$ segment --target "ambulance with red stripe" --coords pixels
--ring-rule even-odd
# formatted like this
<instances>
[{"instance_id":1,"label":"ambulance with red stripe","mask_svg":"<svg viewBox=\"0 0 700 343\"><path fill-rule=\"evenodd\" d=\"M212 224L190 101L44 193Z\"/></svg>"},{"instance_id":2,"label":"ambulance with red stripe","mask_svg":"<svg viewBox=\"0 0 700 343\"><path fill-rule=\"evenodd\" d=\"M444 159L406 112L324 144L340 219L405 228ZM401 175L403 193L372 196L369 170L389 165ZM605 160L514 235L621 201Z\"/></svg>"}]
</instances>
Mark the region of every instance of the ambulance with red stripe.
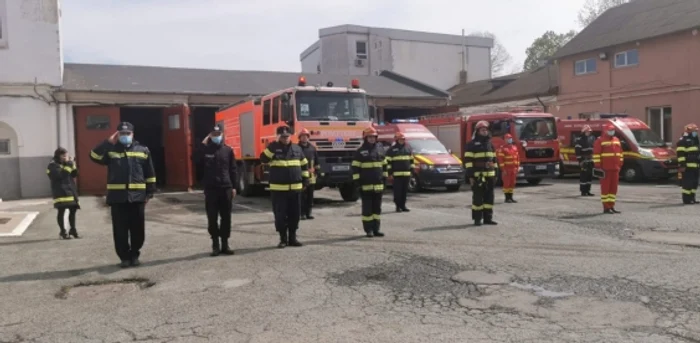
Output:
<instances>
[{"instance_id":1,"label":"ambulance with red stripe","mask_svg":"<svg viewBox=\"0 0 700 343\"><path fill-rule=\"evenodd\" d=\"M458 191L465 182L465 171L459 158L451 153L426 127L418 123L418 119L397 119L388 124L374 126L378 133L378 140L388 150L395 141L395 135L399 132L403 133L407 144L411 149L414 155L414 164L415 168L409 184L409 191L416 192L425 188L444 187L449 191Z\"/></svg>"},{"instance_id":2,"label":"ambulance with red stripe","mask_svg":"<svg viewBox=\"0 0 700 343\"><path fill-rule=\"evenodd\" d=\"M675 151L671 148L652 130L640 119L624 114L615 114L595 113L589 115L588 119L570 119L557 121L557 129L561 146L561 167L562 173L578 174L580 170L575 153L575 141L581 134L581 129L587 125L591 127L593 136L599 137L604 125L610 123L614 126L616 131L615 135L620 141L623 149L624 161L620 176L624 180L628 182L656 179L668 179L675 176L678 172L678 163Z\"/></svg>"}]
</instances>

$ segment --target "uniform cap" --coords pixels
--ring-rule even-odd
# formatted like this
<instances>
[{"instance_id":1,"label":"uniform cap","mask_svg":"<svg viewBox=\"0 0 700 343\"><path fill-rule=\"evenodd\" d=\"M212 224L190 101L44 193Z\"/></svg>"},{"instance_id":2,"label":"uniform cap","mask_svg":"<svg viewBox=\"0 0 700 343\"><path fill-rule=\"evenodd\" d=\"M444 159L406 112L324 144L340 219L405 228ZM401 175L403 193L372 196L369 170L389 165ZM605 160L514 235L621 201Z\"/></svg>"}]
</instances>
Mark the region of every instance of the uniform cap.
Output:
<instances>
[{"instance_id":1,"label":"uniform cap","mask_svg":"<svg viewBox=\"0 0 700 343\"><path fill-rule=\"evenodd\" d=\"M291 135L291 131L289 127L287 126L281 126L276 129L276 134L281 136L285 136L287 137Z\"/></svg>"},{"instance_id":2,"label":"uniform cap","mask_svg":"<svg viewBox=\"0 0 700 343\"><path fill-rule=\"evenodd\" d=\"M488 130L489 125L490 124L486 121L478 121L475 127L477 130L481 128L487 128Z\"/></svg>"},{"instance_id":3,"label":"uniform cap","mask_svg":"<svg viewBox=\"0 0 700 343\"><path fill-rule=\"evenodd\" d=\"M134 125L128 122L121 122L118 127L119 132L125 132L132 133L134 129Z\"/></svg>"},{"instance_id":4,"label":"uniform cap","mask_svg":"<svg viewBox=\"0 0 700 343\"><path fill-rule=\"evenodd\" d=\"M222 127L219 125L215 125L211 132L212 133L223 133Z\"/></svg>"}]
</instances>

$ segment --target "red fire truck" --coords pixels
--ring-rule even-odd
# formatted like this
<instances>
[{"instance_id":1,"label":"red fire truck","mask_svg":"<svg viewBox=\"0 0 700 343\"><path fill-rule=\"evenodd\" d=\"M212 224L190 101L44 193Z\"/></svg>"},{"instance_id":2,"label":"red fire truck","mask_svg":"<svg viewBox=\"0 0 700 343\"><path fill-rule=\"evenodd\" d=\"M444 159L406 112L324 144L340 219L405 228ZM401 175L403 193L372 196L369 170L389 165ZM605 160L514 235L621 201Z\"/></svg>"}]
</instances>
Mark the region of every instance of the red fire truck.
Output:
<instances>
[{"instance_id":1,"label":"red fire truck","mask_svg":"<svg viewBox=\"0 0 700 343\"><path fill-rule=\"evenodd\" d=\"M439 187L444 187L449 191L458 191L465 182L465 171L462 166L461 159L451 154L445 146L435 137L433 133L415 119L394 119L391 124L377 126L378 139L388 150L394 141L396 133L400 132L404 134L407 145L413 150L415 170L409 183L409 191L416 192L424 188Z\"/></svg>"},{"instance_id":2,"label":"red fire truck","mask_svg":"<svg viewBox=\"0 0 700 343\"><path fill-rule=\"evenodd\" d=\"M310 142L317 147L321 168L316 185L317 190L326 187L338 188L344 201L356 201L359 197L359 192L353 184L351 166L353 155L362 143L362 131L371 125L370 114L366 92L361 88L358 80L354 78L349 86L336 87L330 82L323 86L319 85L315 86L308 85L304 76L299 78L297 86L279 90L259 98L234 104L216 113L216 123L223 124L226 143L234 148L239 168L238 191L245 196L250 196L265 188L268 183L268 167L260 162L259 157L268 144L276 139L276 128L283 125L289 125L292 129L294 142L299 141L295 134L304 128L310 131Z\"/></svg>"},{"instance_id":3,"label":"red fire truck","mask_svg":"<svg viewBox=\"0 0 700 343\"><path fill-rule=\"evenodd\" d=\"M454 112L424 116L420 118L420 123L427 127L447 148L463 156L466 143L472 140L475 134L474 128L476 123L483 120L489 122L493 145L497 149L505 143L503 137L507 133L511 134L520 151L520 169L518 173L518 179L525 179L529 184L537 185L545 178L553 178L559 176L559 144L555 117L548 113L544 113L541 107L508 107L488 113L476 113Z\"/></svg>"},{"instance_id":4,"label":"red fire truck","mask_svg":"<svg viewBox=\"0 0 700 343\"><path fill-rule=\"evenodd\" d=\"M575 153L575 141L581 134L581 129L586 125L591 126L593 136L599 137L604 124L611 123L616 129L616 135L621 141L624 157L624 163L620 175L622 179L628 182L640 181L650 179L668 179L675 176L678 171L678 161L674 150L667 146L665 142L641 120L624 114L593 113L588 119L559 120L557 125L560 140L562 144L561 153L562 173L573 173L578 174L580 170Z\"/></svg>"}]
</instances>

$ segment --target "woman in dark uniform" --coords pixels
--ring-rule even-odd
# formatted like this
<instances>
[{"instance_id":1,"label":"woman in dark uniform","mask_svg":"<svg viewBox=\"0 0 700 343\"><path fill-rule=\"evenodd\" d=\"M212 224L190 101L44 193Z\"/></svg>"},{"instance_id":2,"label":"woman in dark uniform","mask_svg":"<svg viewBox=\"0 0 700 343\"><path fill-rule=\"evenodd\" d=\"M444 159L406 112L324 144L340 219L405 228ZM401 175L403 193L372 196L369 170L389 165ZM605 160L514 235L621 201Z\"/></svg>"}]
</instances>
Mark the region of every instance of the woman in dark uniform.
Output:
<instances>
[{"instance_id":1,"label":"woman in dark uniform","mask_svg":"<svg viewBox=\"0 0 700 343\"><path fill-rule=\"evenodd\" d=\"M75 221L76 211L80 208L75 180L78 174L78 172L72 157L67 154L67 150L59 147L55 152L53 158L47 168L47 173L51 183L52 194L54 201L54 206L58 211L57 220L60 230L59 236L61 239L80 238L75 226ZM65 212L67 208L69 211L69 216L70 230L67 234L64 225Z\"/></svg>"}]
</instances>

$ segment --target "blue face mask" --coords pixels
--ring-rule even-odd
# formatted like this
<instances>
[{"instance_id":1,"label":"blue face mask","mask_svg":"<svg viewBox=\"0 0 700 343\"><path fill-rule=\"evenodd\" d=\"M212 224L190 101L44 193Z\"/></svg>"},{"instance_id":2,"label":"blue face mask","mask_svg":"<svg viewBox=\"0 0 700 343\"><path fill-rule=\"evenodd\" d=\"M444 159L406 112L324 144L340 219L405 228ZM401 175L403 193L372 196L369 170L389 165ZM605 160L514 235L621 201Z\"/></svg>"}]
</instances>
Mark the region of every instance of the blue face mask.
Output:
<instances>
[{"instance_id":1,"label":"blue face mask","mask_svg":"<svg viewBox=\"0 0 700 343\"><path fill-rule=\"evenodd\" d=\"M508 139L506 140L508 144L512 144L513 143L513 139Z\"/></svg>"},{"instance_id":2,"label":"blue face mask","mask_svg":"<svg viewBox=\"0 0 700 343\"><path fill-rule=\"evenodd\" d=\"M221 144L222 140L222 136L215 136L211 138L211 141L215 144Z\"/></svg>"},{"instance_id":3,"label":"blue face mask","mask_svg":"<svg viewBox=\"0 0 700 343\"><path fill-rule=\"evenodd\" d=\"M694 137L698 137L698 132L692 132L692 136Z\"/></svg>"},{"instance_id":4,"label":"blue face mask","mask_svg":"<svg viewBox=\"0 0 700 343\"><path fill-rule=\"evenodd\" d=\"M124 135L120 136L119 137L119 142L124 145L130 145L132 142L132 136Z\"/></svg>"}]
</instances>

